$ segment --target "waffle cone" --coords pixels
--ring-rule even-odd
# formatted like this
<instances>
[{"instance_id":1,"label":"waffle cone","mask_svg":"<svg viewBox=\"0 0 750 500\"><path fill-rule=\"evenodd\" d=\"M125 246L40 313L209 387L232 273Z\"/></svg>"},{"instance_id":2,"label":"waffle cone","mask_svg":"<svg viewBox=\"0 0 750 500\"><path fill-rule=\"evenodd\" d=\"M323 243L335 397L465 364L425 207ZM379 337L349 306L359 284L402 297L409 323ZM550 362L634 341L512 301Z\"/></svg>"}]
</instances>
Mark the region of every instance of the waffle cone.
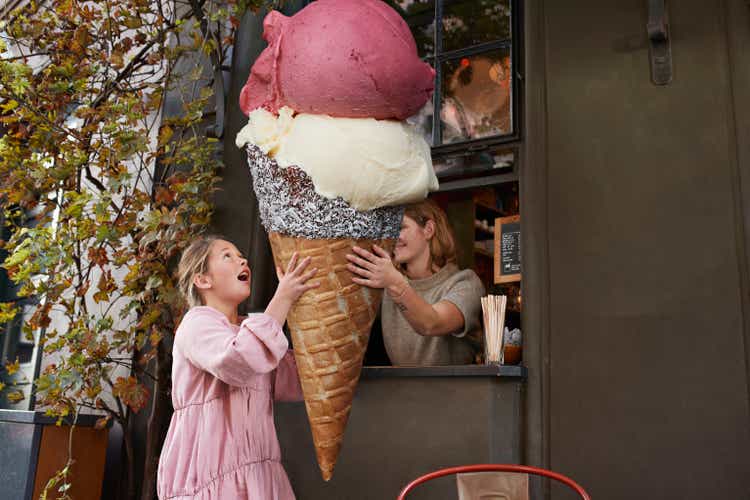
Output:
<instances>
[{"instance_id":1,"label":"waffle cone","mask_svg":"<svg viewBox=\"0 0 750 500\"><path fill-rule=\"evenodd\" d=\"M313 280L321 282L319 287L308 291L294 304L287 317L317 458L323 479L327 481L331 478L341 447L346 426L369 338L371 328L382 297L382 290L364 287L352 282L352 274L346 269L346 256L354 245L369 249L374 243L391 251L393 240L342 239L311 239L287 236L271 231L269 238L276 265L285 270L294 252L298 252L299 258L311 257L310 267L319 269Z\"/></svg>"}]
</instances>

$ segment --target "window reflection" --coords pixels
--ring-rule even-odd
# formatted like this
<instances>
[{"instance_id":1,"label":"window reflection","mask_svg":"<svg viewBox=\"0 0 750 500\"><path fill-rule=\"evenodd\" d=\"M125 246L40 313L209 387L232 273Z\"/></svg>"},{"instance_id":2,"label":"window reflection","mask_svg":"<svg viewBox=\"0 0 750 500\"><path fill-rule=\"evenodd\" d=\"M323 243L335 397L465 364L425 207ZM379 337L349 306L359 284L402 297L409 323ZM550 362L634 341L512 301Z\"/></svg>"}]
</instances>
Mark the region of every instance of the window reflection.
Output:
<instances>
[{"instance_id":1,"label":"window reflection","mask_svg":"<svg viewBox=\"0 0 750 500\"><path fill-rule=\"evenodd\" d=\"M408 24L415 39L418 51L420 57L430 57L434 55L435 21L434 22L435 5L434 0L386 0L386 3L396 10Z\"/></svg>"},{"instance_id":2,"label":"window reflection","mask_svg":"<svg viewBox=\"0 0 750 500\"><path fill-rule=\"evenodd\" d=\"M509 0L445 0L443 11L443 50L448 51L466 48L482 43L511 38L511 9Z\"/></svg>"},{"instance_id":3,"label":"window reflection","mask_svg":"<svg viewBox=\"0 0 750 500\"><path fill-rule=\"evenodd\" d=\"M407 122L415 126L430 146L433 146L433 135L432 137L434 108L433 100L429 99L421 109L414 115L408 118Z\"/></svg>"},{"instance_id":4,"label":"window reflection","mask_svg":"<svg viewBox=\"0 0 750 500\"><path fill-rule=\"evenodd\" d=\"M420 57L438 70L435 101L430 109L430 102L417 114L409 119L421 132L432 147L461 142L513 134L513 73L511 61L513 2L507 0L383 0L404 18L415 39ZM441 17L436 17L436 7L442 12ZM467 56L458 58L458 54Z\"/></svg>"},{"instance_id":5,"label":"window reflection","mask_svg":"<svg viewBox=\"0 0 750 500\"><path fill-rule=\"evenodd\" d=\"M413 27L410 26L416 42L419 56L423 58L434 56L434 43L435 25L434 20L429 25Z\"/></svg>"},{"instance_id":6,"label":"window reflection","mask_svg":"<svg viewBox=\"0 0 750 500\"><path fill-rule=\"evenodd\" d=\"M442 66L443 78L441 93L442 104L440 113L443 143L448 143L510 133L512 129L511 70L510 54L508 49L500 49L469 57L445 61Z\"/></svg>"},{"instance_id":7,"label":"window reflection","mask_svg":"<svg viewBox=\"0 0 750 500\"><path fill-rule=\"evenodd\" d=\"M513 150L498 148L492 148L485 151L477 152L466 151L444 156L434 159L434 169L436 174L442 181L457 177L461 177L472 176L476 174L499 173L512 169L515 161L515 156Z\"/></svg>"}]
</instances>

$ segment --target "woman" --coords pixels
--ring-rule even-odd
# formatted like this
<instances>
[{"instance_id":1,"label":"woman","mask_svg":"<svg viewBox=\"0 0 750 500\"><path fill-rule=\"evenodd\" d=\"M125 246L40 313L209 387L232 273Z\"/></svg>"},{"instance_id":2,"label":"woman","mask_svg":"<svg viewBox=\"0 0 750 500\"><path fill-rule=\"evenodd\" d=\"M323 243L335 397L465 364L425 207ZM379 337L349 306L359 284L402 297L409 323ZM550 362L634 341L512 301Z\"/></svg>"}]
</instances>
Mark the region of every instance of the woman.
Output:
<instances>
[{"instance_id":1,"label":"woman","mask_svg":"<svg viewBox=\"0 0 750 500\"><path fill-rule=\"evenodd\" d=\"M446 365L472 363L473 350L466 337L480 329L481 297L484 293L484 286L472 270L459 270L456 265L455 243L444 212L432 201L426 200L417 204L407 206L393 258L382 248L376 245L370 251L357 247L353 248L354 254L347 255L349 270L357 276L352 281L365 286L384 289L381 316L384 343L391 362L395 365Z\"/></svg>"}]
</instances>

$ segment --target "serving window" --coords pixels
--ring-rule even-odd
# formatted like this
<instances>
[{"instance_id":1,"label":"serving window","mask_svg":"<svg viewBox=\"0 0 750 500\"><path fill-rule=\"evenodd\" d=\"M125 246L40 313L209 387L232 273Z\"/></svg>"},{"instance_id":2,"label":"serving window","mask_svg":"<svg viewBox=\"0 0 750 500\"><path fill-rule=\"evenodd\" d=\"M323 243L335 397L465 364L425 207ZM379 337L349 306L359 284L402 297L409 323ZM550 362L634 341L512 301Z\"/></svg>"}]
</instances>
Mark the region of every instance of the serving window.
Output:
<instances>
[{"instance_id":1,"label":"serving window","mask_svg":"<svg viewBox=\"0 0 750 500\"><path fill-rule=\"evenodd\" d=\"M520 129L521 76L520 57L520 4L513 0L386 0L407 22L416 41L419 55L436 70L434 97L410 121L420 129L432 147L433 164L441 189L430 196L446 211L456 239L458 267L474 269L489 294L507 296L505 324L509 329L520 328L521 296L519 182L522 163ZM364 364L369 365L389 364L382 341L380 325L375 323ZM475 362L483 362L481 351Z\"/></svg>"}]
</instances>

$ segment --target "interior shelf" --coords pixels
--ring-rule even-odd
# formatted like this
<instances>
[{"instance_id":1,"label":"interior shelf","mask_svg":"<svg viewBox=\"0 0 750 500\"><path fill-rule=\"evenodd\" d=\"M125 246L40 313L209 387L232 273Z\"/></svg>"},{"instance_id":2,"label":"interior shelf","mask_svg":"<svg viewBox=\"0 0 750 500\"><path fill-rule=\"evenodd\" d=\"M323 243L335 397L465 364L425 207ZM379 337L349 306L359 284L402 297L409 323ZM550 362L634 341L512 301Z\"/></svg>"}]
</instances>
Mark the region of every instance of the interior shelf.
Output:
<instances>
[{"instance_id":1,"label":"interior shelf","mask_svg":"<svg viewBox=\"0 0 750 500\"><path fill-rule=\"evenodd\" d=\"M476 247L475 246L474 251L476 255L480 255L484 257L494 258L494 257L493 253L486 250L482 248Z\"/></svg>"},{"instance_id":2,"label":"interior shelf","mask_svg":"<svg viewBox=\"0 0 750 500\"><path fill-rule=\"evenodd\" d=\"M494 237L494 231L492 230L485 229L482 227L476 227L475 225L475 234L476 240L480 240L493 239Z\"/></svg>"},{"instance_id":3,"label":"interior shelf","mask_svg":"<svg viewBox=\"0 0 750 500\"><path fill-rule=\"evenodd\" d=\"M500 217L504 214L498 208L491 206L479 201L475 201L476 208L476 212L477 218L481 219L485 218L489 220L495 218Z\"/></svg>"}]
</instances>

